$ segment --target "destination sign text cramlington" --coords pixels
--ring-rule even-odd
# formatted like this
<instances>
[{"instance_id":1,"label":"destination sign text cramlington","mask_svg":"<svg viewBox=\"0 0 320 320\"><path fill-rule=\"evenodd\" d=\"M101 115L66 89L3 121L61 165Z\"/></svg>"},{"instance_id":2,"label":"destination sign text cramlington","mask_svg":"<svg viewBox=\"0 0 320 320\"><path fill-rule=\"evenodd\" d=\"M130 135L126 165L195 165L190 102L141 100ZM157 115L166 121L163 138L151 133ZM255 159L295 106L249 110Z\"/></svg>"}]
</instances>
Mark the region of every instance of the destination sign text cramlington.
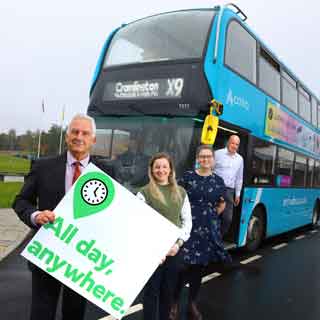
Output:
<instances>
[{"instance_id":1,"label":"destination sign text cramlington","mask_svg":"<svg viewBox=\"0 0 320 320\"><path fill-rule=\"evenodd\" d=\"M171 78L169 79L158 79L142 80L128 81L110 82L106 84L104 95L104 100L128 99L161 98L181 98L182 93L184 85L184 78Z\"/></svg>"}]
</instances>

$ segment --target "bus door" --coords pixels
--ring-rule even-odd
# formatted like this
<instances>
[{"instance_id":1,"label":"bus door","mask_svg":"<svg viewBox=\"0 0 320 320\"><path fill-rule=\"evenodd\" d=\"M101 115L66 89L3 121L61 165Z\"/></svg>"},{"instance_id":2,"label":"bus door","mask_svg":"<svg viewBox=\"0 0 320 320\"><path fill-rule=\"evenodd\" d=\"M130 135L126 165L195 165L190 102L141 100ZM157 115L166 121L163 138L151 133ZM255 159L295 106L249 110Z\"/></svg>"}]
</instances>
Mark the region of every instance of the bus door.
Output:
<instances>
[{"instance_id":1,"label":"bus door","mask_svg":"<svg viewBox=\"0 0 320 320\"><path fill-rule=\"evenodd\" d=\"M216 140L213 146L214 150L219 150L217 149L226 148L228 140L231 135L235 135L239 136L240 140L240 146L238 152L244 159L244 164L246 164L248 139L249 134L248 132L230 125L229 124L225 124L221 121L217 135ZM239 229L241 217L241 206L242 200L240 203L237 207L234 207L232 222L230 228L228 232L224 238L225 241L233 243L237 243L239 233ZM243 186L245 185L246 177L245 165L244 167L244 171L243 178L244 176ZM240 198L242 199L242 194Z\"/></svg>"}]
</instances>

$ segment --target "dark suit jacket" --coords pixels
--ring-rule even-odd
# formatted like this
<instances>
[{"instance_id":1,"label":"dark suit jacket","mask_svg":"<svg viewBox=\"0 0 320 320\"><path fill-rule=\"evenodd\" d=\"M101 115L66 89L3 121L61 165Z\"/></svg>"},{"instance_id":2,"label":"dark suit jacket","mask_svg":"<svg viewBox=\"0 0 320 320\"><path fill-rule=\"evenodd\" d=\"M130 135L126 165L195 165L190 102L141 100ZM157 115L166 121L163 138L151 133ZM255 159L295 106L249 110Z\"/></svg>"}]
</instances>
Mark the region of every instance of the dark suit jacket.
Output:
<instances>
[{"instance_id":1,"label":"dark suit jacket","mask_svg":"<svg viewBox=\"0 0 320 320\"><path fill-rule=\"evenodd\" d=\"M29 173L26 178L25 182L19 194L17 195L13 204L13 208L22 221L31 228L38 229L31 223L31 214L38 210L53 210L61 200L65 193L65 176L67 156L66 153L61 156L36 160L32 165ZM90 161L106 172L107 174L112 175L111 170L105 169L103 163L94 157L90 156Z\"/></svg>"}]
</instances>

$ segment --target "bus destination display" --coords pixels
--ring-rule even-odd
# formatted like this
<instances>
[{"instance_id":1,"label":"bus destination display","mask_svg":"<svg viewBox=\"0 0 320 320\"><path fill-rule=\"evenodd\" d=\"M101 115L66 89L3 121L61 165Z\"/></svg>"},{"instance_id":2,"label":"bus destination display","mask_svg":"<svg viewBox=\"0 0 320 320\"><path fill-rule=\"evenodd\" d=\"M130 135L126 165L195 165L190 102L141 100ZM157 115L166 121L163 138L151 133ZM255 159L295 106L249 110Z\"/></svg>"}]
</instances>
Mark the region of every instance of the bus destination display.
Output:
<instances>
[{"instance_id":1,"label":"bus destination display","mask_svg":"<svg viewBox=\"0 0 320 320\"><path fill-rule=\"evenodd\" d=\"M176 99L181 98L184 85L184 78L168 78L166 79L159 79L141 80L129 81L107 82L105 88L103 98L104 101L120 100L129 99L167 99L174 98Z\"/></svg>"}]
</instances>

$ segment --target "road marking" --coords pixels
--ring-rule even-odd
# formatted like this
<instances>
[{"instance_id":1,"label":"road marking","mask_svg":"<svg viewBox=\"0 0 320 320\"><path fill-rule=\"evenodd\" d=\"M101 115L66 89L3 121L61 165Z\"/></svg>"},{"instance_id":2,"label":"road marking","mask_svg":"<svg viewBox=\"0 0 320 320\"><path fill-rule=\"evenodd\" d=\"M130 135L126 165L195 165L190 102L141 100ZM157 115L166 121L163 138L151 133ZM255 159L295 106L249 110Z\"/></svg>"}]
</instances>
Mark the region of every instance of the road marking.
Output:
<instances>
[{"instance_id":1,"label":"road marking","mask_svg":"<svg viewBox=\"0 0 320 320\"><path fill-rule=\"evenodd\" d=\"M129 308L125 315L126 316L130 315L131 314L142 310L143 309L143 305L141 304L142 303L135 305ZM117 319L110 315L99 319L100 320L115 320Z\"/></svg>"},{"instance_id":2,"label":"road marking","mask_svg":"<svg viewBox=\"0 0 320 320\"><path fill-rule=\"evenodd\" d=\"M142 310L144 306L140 303L129 308L125 316L135 313ZM202 278L202 283L205 283L209 281L222 275L221 273L215 272ZM262 256L260 255L256 255L251 257L244 260L240 261L241 264L247 264L262 258ZM288 243L282 243L273 247L271 249L278 250L288 245ZM116 320L116 318L115 318L110 315L109 316L98 319L101 320ZM296 237L295 236L294 240L298 240L302 239L306 237L305 235L301 235ZM317 230L313 230L309 232L312 233L316 233L319 231ZM188 283L187 285L186 283L186 287L189 287Z\"/></svg>"},{"instance_id":3,"label":"road marking","mask_svg":"<svg viewBox=\"0 0 320 320\"><path fill-rule=\"evenodd\" d=\"M298 240L302 239L306 237L305 235L301 235L296 237L295 236L294 240Z\"/></svg>"},{"instance_id":4,"label":"road marking","mask_svg":"<svg viewBox=\"0 0 320 320\"><path fill-rule=\"evenodd\" d=\"M230 250L235 248L238 246L234 243L226 243L226 242L222 245L224 245L225 250Z\"/></svg>"},{"instance_id":5,"label":"road marking","mask_svg":"<svg viewBox=\"0 0 320 320\"><path fill-rule=\"evenodd\" d=\"M130 315L131 314L142 310L143 309L143 305L142 304L138 304L129 308L129 309L125 315L126 316ZM222 275L220 274L222 273L215 272L213 273L208 275L202 278L202 283L208 282L209 281ZM99 319L100 320L116 320L115 318L110 315ZM189 285L187 284L186 286L188 287Z\"/></svg>"},{"instance_id":6,"label":"road marking","mask_svg":"<svg viewBox=\"0 0 320 320\"><path fill-rule=\"evenodd\" d=\"M282 248L287 246L289 244L287 243L283 243L272 247L272 249L277 250L281 249Z\"/></svg>"},{"instance_id":7,"label":"road marking","mask_svg":"<svg viewBox=\"0 0 320 320\"><path fill-rule=\"evenodd\" d=\"M240 261L241 264L247 264L253 261L260 259L262 256L260 255L256 255L251 257L250 258Z\"/></svg>"},{"instance_id":8,"label":"road marking","mask_svg":"<svg viewBox=\"0 0 320 320\"><path fill-rule=\"evenodd\" d=\"M204 283L220 276L221 276L221 273L215 272L213 273L208 275L202 278L202 283Z\"/></svg>"}]
</instances>

